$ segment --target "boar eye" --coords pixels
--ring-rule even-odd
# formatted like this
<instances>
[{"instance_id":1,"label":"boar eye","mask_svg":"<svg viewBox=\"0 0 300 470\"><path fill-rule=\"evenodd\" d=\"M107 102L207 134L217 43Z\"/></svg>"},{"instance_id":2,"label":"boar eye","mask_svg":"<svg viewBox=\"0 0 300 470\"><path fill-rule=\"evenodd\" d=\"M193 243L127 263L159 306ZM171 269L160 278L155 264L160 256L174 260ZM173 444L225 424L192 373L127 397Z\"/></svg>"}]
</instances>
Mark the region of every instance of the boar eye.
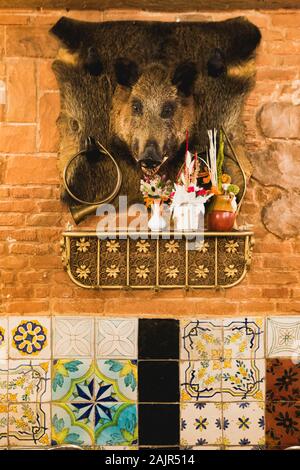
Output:
<instances>
[{"instance_id":1,"label":"boar eye","mask_svg":"<svg viewBox=\"0 0 300 470\"><path fill-rule=\"evenodd\" d=\"M174 115L175 109L175 104L171 102L165 102L162 108L161 114L161 118L166 119L170 118Z\"/></svg>"},{"instance_id":2,"label":"boar eye","mask_svg":"<svg viewBox=\"0 0 300 470\"><path fill-rule=\"evenodd\" d=\"M132 102L132 113L135 115L142 115L143 111L143 106L141 101L137 99L134 99Z\"/></svg>"}]
</instances>

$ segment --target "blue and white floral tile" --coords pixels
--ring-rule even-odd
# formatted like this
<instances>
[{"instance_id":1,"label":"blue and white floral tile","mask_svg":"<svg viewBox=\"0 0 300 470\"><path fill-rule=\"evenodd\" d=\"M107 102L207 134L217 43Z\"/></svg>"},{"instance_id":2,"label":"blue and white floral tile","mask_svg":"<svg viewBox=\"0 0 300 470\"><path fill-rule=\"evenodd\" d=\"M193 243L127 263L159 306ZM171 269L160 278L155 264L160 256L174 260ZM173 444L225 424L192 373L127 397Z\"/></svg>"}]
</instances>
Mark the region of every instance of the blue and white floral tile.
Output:
<instances>
[{"instance_id":1,"label":"blue and white floral tile","mask_svg":"<svg viewBox=\"0 0 300 470\"><path fill-rule=\"evenodd\" d=\"M96 404L95 417L95 441L97 446L129 446L129 447L137 445L138 441L137 405L130 403L110 403L109 411L106 410L107 406L107 402L99 402Z\"/></svg>"},{"instance_id":2,"label":"blue and white floral tile","mask_svg":"<svg viewBox=\"0 0 300 470\"><path fill-rule=\"evenodd\" d=\"M180 367L181 401L185 402L212 401L221 401L222 364L221 361L217 360L203 361L180 361Z\"/></svg>"},{"instance_id":3,"label":"blue and white floral tile","mask_svg":"<svg viewBox=\"0 0 300 470\"><path fill-rule=\"evenodd\" d=\"M5 403L9 400L7 398L8 384L8 361L6 360L0 360L0 405L1 403Z\"/></svg>"},{"instance_id":4,"label":"blue and white floral tile","mask_svg":"<svg viewBox=\"0 0 300 470\"><path fill-rule=\"evenodd\" d=\"M0 360L3 360L8 358L8 319L4 317L0 317Z\"/></svg>"},{"instance_id":5,"label":"blue and white floral tile","mask_svg":"<svg viewBox=\"0 0 300 470\"><path fill-rule=\"evenodd\" d=\"M53 340L53 353L54 357L61 358L93 357L94 351L94 317L55 317L53 321L53 331L54 335Z\"/></svg>"},{"instance_id":6,"label":"blue and white floral tile","mask_svg":"<svg viewBox=\"0 0 300 470\"><path fill-rule=\"evenodd\" d=\"M181 320L181 325L180 353L181 359L204 360L214 359L222 356L223 348L222 322L215 320L206 320L191 319L187 320Z\"/></svg>"},{"instance_id":7,"label":"blue and white floral tile","mask_svg":"<svg viewBox=\"0 0 300 470\"><path fill-rule=\"evenodd\" d=\"M224 358L248 359L261 358L265 358L264 329L265 331L264 320L265 319L256 317L244 317L240 318L228 318L223 320L224 348Z\"/></svg>"},{"instance_id":8,"label":"blue and white floral tile","mask_svg":"<svg viewBox=\"0 0 300 470\"><path fill-rule=\"evenodd\" d=\"M50 404L44 403L23 403L19 404L9 404L9 434L8 434L10 446L50 446L50 438L51 430L50 432L51 419Z\"/></svg>"},{"instance_id":9,"label":"blue and white floral tile","mask_svg":"<svg viewBox=\"0 0 300 470\"><path fill-rule=\"evenodd\" d=\"M94 362L90 359L77 359L71 358L69 359L54 359L52 366L52 400L62 402L70 402L74 401L79 402L92 401L94 396Z\"/></svg>"},{"instance_id":10,"label":"blue and white floral tile","mask_svg":"<svg viewBox=\"0 0 300 470\"><path fill-rule=\"evenodd\" d=\"M220 404L216 403L209 403L201 402L199 403L187 403L181 404L180 411L181 409L181 419L180 442L181 446L191 445L192 446L202 446L213 445L222 443L222 410Z\"/></svg>"},{"instance_id":11,"label":"blue and white floral tile","mask_svg":"<svg viewBox=\"0 0 300 470\"><path fill-rule=\"evenodd\" d=\"M0 401L0 447L6 447L8 444L8 404L6 403L1 403Z\"/></svg>"},{"instance_id":12,"label":"blue and white floral tile","mask_svg":"<svg viewBox=\"0 0 300 470\"><path fill-rule=\"evenodd\" d=\"M222 367L222 397L223 401L261 401L265 399L265 360L263 359L250 360L246 359L229 359L224 361Z\"/></svg>"},{"instance_id":13,"label":"blue and white floral tile","mask_svg":"<svg viewBox=\"0 0 300 470\"><path fill-rule=\"evenodd\" d=\"M264 402L237 402L233 403L223 403L223 444L227 446L263 446L265 443L265 427Z\"/></svg>"},{"instance_id":14,"label":"blue and white floral tile","mask_svg":"<svg viewBox=\"0 0 300 470\"><path fill-rule=\"evenodd\" d=\"M79 403L75 404L69 403L60 403L52 404L52 439L51 441L52 445L59 445L72 444L82 446L92 446L94 442L94 425L95 413L94 404L86 402L87 403Z\"/></svg>"},{"instance_id":15,"label":"blue and white floral tile","mask_svg":"<svg viewBox=\"0 0 300 470\"><path fill-rule=\"evenodd\" d=\"M300 360L300 316L296 317L272 317L267 319L267 357L291 357Z\"/></svg>"},{"instance_id":16,"label":"blue and white floral tile","mask_svg":"<svg viewBox=\"0 0 300 470\"><path fill-rule=\"evenodd\" d=\"M113 401L119 401L123 402L132 401L137 401L137 361L131 360L104 359L97 361L95 371L95 398L97 402L103 399L103 389L105 389L106 401L111 396Z\"/></svg>"},{"instance_id":17,"label":"blue and white floral tile","mask_svg":"<svg viewBox=\"0 0 300 470\"><path fill-rule=\"evenodd\" d=\"M23 360L9 360L8 383L8 402L47 402L51 401L51 361L23 359Z\"/></svg>"},{"instance_id":18,"label":"blue and white floral tile","mask_svg":"<svg viewBox=\"0 0 300 470\"><path fill-rule=\"evenodd\" d=\"M138 324L138 320L134 318L122 319L114 318L98 319L96 321L96 356L99 358L120 358L137 359L137 344Z\"/></svg>"},{"instance_id":19,"label":"blue and white floral tile","mask_svg":"<svg viewBox=\"0 0 300 470\"><path fill-rule=\"evenodd\" d=\"M47 359L51 359L51 321L50 317L27 318L21 317L13 317L15 316L9 318L9 354L10 358L17 359L27 357Z\"/></svg>"}]
</instances>

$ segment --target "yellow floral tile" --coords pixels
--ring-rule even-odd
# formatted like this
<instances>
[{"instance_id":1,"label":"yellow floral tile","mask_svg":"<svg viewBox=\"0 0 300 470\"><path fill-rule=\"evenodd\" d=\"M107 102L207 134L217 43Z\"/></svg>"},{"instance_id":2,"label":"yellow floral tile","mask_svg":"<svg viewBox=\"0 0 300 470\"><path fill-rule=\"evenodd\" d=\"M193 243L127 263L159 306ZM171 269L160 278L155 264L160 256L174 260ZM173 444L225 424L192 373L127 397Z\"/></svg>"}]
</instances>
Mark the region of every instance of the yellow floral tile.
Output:
<instances>
[{"instance_id":1,"label":"yellow floral tile","mask_svg":"<svg viewBox=\"0 0 300 470\"><path fill-rule=\"evenodd\" d=\"M40 403L24 403L20 404L9 404L9 421L8 425L9 437L9 444L15 446L50 446L50 425L51 419L50 404Z\"/></svg>"},{"instance_id":2,"label":"yellow floral tile","mask_svg":"<svg viewBox=\"0 0 300 470\"><path fill-rule=\"evenodd\" d=\"M181 401L188 401L192 402L197 401L220 401L221 397L221 379L222 375L221 362L216 360L214 361L180 361L180 368L181 396Z\"/></svg>"},{"instance_id":3,"label":"yellow floral tile","mask_svg":"<svg viewBox=\"0 0 300 470\"><path fill-rule=\"evenodd\" d=\"M24 359L24 360L9 360L8 385L8 402L42 402L51 401L51 387L50 383L51 373L51 362L49 361Z\"/></svg>"},{"instance_id":4,"label":"yellow floral tile","mask_svg":"<svg viewBox=\"0 0 300 470\"><path fill-rule=\"evenodd\" d=\"M223 364L222 373L222 395L223 401L262 401L265 397L265 360L263 359L250 360L246 359L233 359L230 367L225 367Z\"/></svg>"},{"instance_id":5,"label":"yellow floral tile","mask_svg":"<svg viewBox=\"0 0 300 470\"><path fill-rule=\"evenodd\" d=\"M7 392L8 372L8 361L4 360L0 360L0 406L2 402L7 402Z\"/></svg>"},{"instance_id":6,"label":"yellow floral tile","mask_svg":"<svg viewBox=\"0 0 300 470\"><path fill-rule=\"evenodd\" d=\"M264 358L265 354L264 335L264 319L255 317L243 317L241 318L228 318L223 320L224 346L224 358L247 359Z\"/></svg>"},{"instance_id":7,"label":"yellow floral tile","mask_svg":"<svg viewBox=\"0 0 300 470\"><path fill-rule=\"evenodd\" d=\"M222 324L215 321L193 319L181 321L181 359L201 360L218 359L222 357L223 348L222 333Z\"/></svg>"},{"instance_id":8,"label":"yellow floral tile","mask_svg":"<svg viewBox=\"0 0 300 470\"><path fill-rule=\"evenodd\" d=\"M8 404L6 403L0 403L0 447L6 447L8 444Z\"/></svg>"}]
</instances>

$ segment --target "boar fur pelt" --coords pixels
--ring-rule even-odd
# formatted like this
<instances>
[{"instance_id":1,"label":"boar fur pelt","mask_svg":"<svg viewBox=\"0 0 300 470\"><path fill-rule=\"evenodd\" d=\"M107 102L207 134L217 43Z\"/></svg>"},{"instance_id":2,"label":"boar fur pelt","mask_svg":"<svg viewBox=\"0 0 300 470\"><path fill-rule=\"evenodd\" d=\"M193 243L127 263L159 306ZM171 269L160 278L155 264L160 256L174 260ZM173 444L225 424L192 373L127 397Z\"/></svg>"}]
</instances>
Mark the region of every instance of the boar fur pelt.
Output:
<instances>
[{"instance_id":1,"label":"boar fur pelt","mask_svg":"<svg viewBox=\"0 0 300 470\"><path fill-rule=\"evenodd\" d=\"M139 188L141 173L139 162L149 155L160 162L164 155L169 157L160 171L173 179L183 162L185 143L185 130L189 131L190 150L204 151L207 145L207 129L224 127L237 150L243 148L243 128L241 117L245 97L254 85L255 78L254 55L261 38L259 29L246 19L241 17L219 22L193 23L119 22L89 23L62 17L50 31L60 40L61 46L53 66L61 93L61 111L58 123L60 134L60 166L61 172L72 156L84 147L85 140L89 136L99 140L116 158L121 169L123 177L120 195L127 194L129 203L141 201ZM74 194L85 200L99 200L114 189L116 174L110 160L93 152L77 159L68 172L68 183ZM240 171L232 158L230 150L226 147L225 169L231 174L235 183L243 185ZM63 198L69 205L73 201L63 193Z\"/></svg>"}]
</instances>

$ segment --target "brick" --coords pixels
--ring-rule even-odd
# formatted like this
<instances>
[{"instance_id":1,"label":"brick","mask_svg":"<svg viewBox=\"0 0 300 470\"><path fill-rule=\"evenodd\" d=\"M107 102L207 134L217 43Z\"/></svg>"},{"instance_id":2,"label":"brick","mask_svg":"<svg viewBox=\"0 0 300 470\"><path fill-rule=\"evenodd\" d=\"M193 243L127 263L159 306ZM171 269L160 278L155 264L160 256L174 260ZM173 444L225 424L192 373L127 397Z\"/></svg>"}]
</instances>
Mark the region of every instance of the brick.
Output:
<instances>
[{"instance_id":1,"label":"brick","mask_svg":"<svg viewBox=\"0 0 300 470\"><path fill-rule=\"evenodd\" d=\"M17 276L18 282L25 283L38 283L42 282L47 283L49 282L49 275L48 271L42 270L39 271L35 270L28 270L26 271L17 273Z\"/></svg>"},{"instance_id":2,"label":"brick","mask_svg":"<svg viewBox=\"0 0 300 470\"><path fill-rule=\"evenodd\" d=\"M282 287L283 288L279 287L275 288L269 287L271 288L263 288L262 291L262 296L266 298L286 298L290 296L290 289Z\"/></svg>"},{"instance_id":3,"label":"brick","mask_svg":"<svg viewBox=\"0 0 300 470\"><path fill-rule=\"evenodd\" d=\"M63 285L56 285L51 287L50 294L51 298L72 298L74 295L74 290L72 287ZM82 293L81 291L80 294Z\"/></svg>"},{"instance_id":4,"label":"brick","mask_svg":"<svg viewBox=\"0 0 300 470\"><path fill-rule=\"evenodd\" d=\"M278 302L277 305L277 313L295 313L299 314L300 312L300 301L294 301L290 300L286 302Z\"/></svg>"},{"instance_id":5,"label":"brick","mask_svg":"<svg viewBox=\"0 0 300 470\"><path fill-rule=\"evenodd\" d=\"M12 254L22 254L20 255L28 254L39 255L48 254L50 251L50 247L48 244L26 243L15 242L10 244L9 245L9 253Z\"/></svg>"},{"instance_id":6,"label":"brick","mask_svg":"<svg viewBox=\"0 0 300 470\"><path fill-rule=\"evenodd\" d=\"M30 21L30 16L28 15L22 15L14 13L1 13L0 20L0 24L3 25L25 25L29 23Z\"/></svg>"},{"instance_id":7,"label":"brick","mask_svg":"<svg viewBox=\"0 0 300 470\"><path fill-rule=\"evenodd\" d=\"M30 262L30 266L37 269L45 269L62 268L61 260L59 256L47 255L42 255L40 256L35 256L31 257Z\"/></svg>"},{"instance_id":8,"label":"brick","mask_svg":"<svg viewBox=\"0 0 300 470\"><path fill-rule=\"evenodd\" d=\"M6 120L10 122L35 122L36 118L36 74L34 61L30 60L23 60L19 58L16 60L9 60L7 64L7 97Z\"/></svg>"},{"instance_id":9,"label":"brick","mask_svg":"<svg viewBox=\"0 0 300 470\"><path fill-rule=\"evenodd\" d=\"M6 184L37 184L41 183L48 184L53 184L58 182L57 160L55 157L29 156L12 156L8 158L5 180Z\"/></svg>"},{"instance_id":10,"label":"brick","mask_svg":"<svg viewBox=\"0 0 300 470\"><path fill-rule=\"evenodd\" d=\"M278 272L267 272L269 271L261 272L254 272L250 271L247 275L247 279L249 284L254 285L264 285L268 286L269 285L280 285L282 286L292 284L298 284L298 278L296 273L284 272L286 273Z\"/></svg>"},{"instance_id":11,"label":"brick","mask_svg":"<svg viewBox=\"0 0 300 470\"><path fill-rule=\"evenodd\" d=\"M10 298L15 299L19 298L28 299L33 297L33 287L28 285L26 286L19 286L13 285L15 286L6 286L6 287L2 289L2 294L4 298L8 299Z\"/></svg>"},{"instance_id":12,"label":"brick","mask_svg":"<svg viewBox=\"0 0 300 470\"><path fill-rule=\"evenodd\" d=\"M7 198L9 196L10 192L10 191L8 187L4 188L6 187L0 187L0 198Z\"/></svg>"},{"instance_id":13,"label":"brick","mask_svg":"<svg viewBox=\"0 0 300 470\"><path fill-rule=\"evenodd\" d=\"M275 26L290 28L291 27L298 27L299 25L299 15L294 13L284 13L280 14L278 13L274 13L271 17L272 24Z\"/></svg>"},{"instance_id":14,"label":"brick","mask_svg":"<svg viewBox=\"0 0 300 470\"><path fill-rule=\"evenodd\" d=\"M299 18L298 17L298 23L297 27L294 28L290 28L286 30L286 39L289 40L300 40L299 20Z\"/></svg>"},{"instance_id":15,"label":"brick","mask_svg":"<svg viewBox=\"0 0 300 470\"><path fill-rule=\"evenodd\" d=\"M38 210L41 212L59 212L61 213L64 209L66 212L67 208L58 200L59 201L51 200L46 200L44 201L38 201L37 204Z\"/></svg>"},{"instance_id":16,"label":"brick","mask_svg":"<svg viewBox=\"0 0 300 470\"><path fill-rule=\"evenodd\" d=\"M298 68L297 67L293 67L282 69L275 68L269 67L262 67L257 70L257 79L259 80L263 80L282 81L293 80L297 78L297 72Z\"/></svg>"},{"instance_id":17,"label":"brick","mask_svg":"<svg viewBox=\"0 0 300 470\"><path fill-rule=\"evenodd\" d=\"M18 214L14 214L7 213L3 214L0 214L0 225L3 226L22 226L24 221L24 219L23 215Z\"/></svg>"},{"instance_id":18,"label":"brick","mask_svg":"<svg viewBox=\"0 0 300 470\"><path fill-rule=\"evenodd\" d=\"M15 273L11 271L4 271L2 268L0 271L0 278L2 282L6 285L6 284L11 283L15 280Z\"/></svg>"},{"instance_id":19,"label":"brick","mask_svg":"<svg viewBox=\"0 0 300 470\"><path fill-rule=\"evenodd\" d=\"M34 301L29 301L27 300L26 302L22 301L14 301L8 302L6 306L5 307L5 311L8 313L12 313L15 315L21 314L48 313L49 311L49 303L46 301L38 301L40 300Z\"/></svg>"},{"instance_id":20,"label":"brick","mask_svg":"<svg viewBox=\"0 0 300 470\"><path fill-rule=\"evenodd\" d=\"M0 152L9 153L31 153L35 151L36 147L36 125L20 125L8 124L0 123Z\"/></svg>"},{"instance_id":21,"label":"brick","mask_svg":"<svg viewBox=\"0 0 300 470\"><path fill-rule=\"evenodd\" d=\"M104 302L99 298L96 300L86 300L82 303L77 301L75 302L71 300L65 299L53 300L51 308L53 314L59 314L63 313L72 314L100 314L103 312Z\"/></svg>"},{"instance_id":22,"label":"brick","mask_svg":"<svg viewBox=\"0 0 300 470\"><path fill-rule=\"evenodd\" d=\"M31 197L29 198L47 199L51 198L52 194L52 189L50 186L49 188L43 187L33 187L22 186L18 187L11 187L10 190L10 194L12 198L26 198ZM43 203L41 202L39 201L39 203ZM53 201L48 201L51 202Z\"/></svg>"},{"instance_id":23,"label":"brick","mask_svg":"<svg viewBox=\"0 0 300 470\"><path fill-rule=\"evenodd\" d=\"M22 200L14 200L8 199L10 200L0 201L0 211L5 212L30 212L35 211L37 207L35 201L30 200L26 199Z\"/></svg>"},{"instance_id":24,"label":"brick","mask_svg":"<svg viewBox=\"0 0 300 470\"><path fill-rule=\"evenodd\" d=\"M5 240L10 241L8 240L19 241L35 241L37 237L37 235L36 230L32 229L15 229L11 228L9 229L0 229L0 240Z\"/></svg>"},{"instance_id":25,"label":"brick","mask_svg":"<svg viewBox=\"0 0 300 470\"><path fill-rule=\"evenodd\" d=\"M2 58L5 54L5 32L4 27L0 27L0 58Z\"/></svg>"},{"instance_id":26,"label":"brick","mask_svg":"<svg viewBox=\"0 0 300 470\"><path fill-rule=\"evenodd\" d=\"M9 57L32 57L51 58L55 57L58 47L58 42L49 34L48 30L49 30L48 26L25 26L19 25L17 26L8 26L6 35L7 55Z\"/></svg>"},{"instance_id":27,"label":"brick","mask_svg":"<svg viewBox=\"0 0 300 470\"><path fill-rule=\"evenodd\" d=\"M41 90L57 90L58 86L55 75L52 69L52 61L48 60L41 60L38 66L39 74L39 86Z\"/></svg>"},{"instance_id":28,"label":"brick","mask_svg":"<svg viewBox=\"0 0 300 470\"><path fill-rule=\"evenodd\" d=\"M16 270L21 269L28 265L28 260L23 257L16 256L10 255L12 256L2 257L1 262L1 268L6 269L11 269Z\"/></svg>"},{"instance_id":29,"label":"brick","mask_svg":"<svg viewBox=\"0 0 300 470\"><path fill-rule=\"evenodd\" d=\"M262 313L267 315L271 313L275 312L275 302L273 301L266 301L250 300L246 302L241 302L239 306L239 313L244 314L250 315L251 314L260 314Z\"/></svg>"},{"instance_id":30,"label":"brick","mask_svg":"<svg viewBox=\"0 0 300 470\"><path fill-rule=\"evenodd\" d=\"M39 226L58 226L61 218L61 215L49 214L33 214L35 215L31 215L26 218L26 225Z\"/></svg>"},{"instance_id":31,"label":"brick","mask_svg":"<svg viewBox=\"0 0 300 470\"><path fill-rule=\"evenodd\" d=\"M40 143L39 150L42 152L56 152L58 149L58 145L59 139L58 134L58 130L56 126L56 122L60 112L60 98L58 93L45 93L40 100Z\"/></svg>"}]
</instances>

